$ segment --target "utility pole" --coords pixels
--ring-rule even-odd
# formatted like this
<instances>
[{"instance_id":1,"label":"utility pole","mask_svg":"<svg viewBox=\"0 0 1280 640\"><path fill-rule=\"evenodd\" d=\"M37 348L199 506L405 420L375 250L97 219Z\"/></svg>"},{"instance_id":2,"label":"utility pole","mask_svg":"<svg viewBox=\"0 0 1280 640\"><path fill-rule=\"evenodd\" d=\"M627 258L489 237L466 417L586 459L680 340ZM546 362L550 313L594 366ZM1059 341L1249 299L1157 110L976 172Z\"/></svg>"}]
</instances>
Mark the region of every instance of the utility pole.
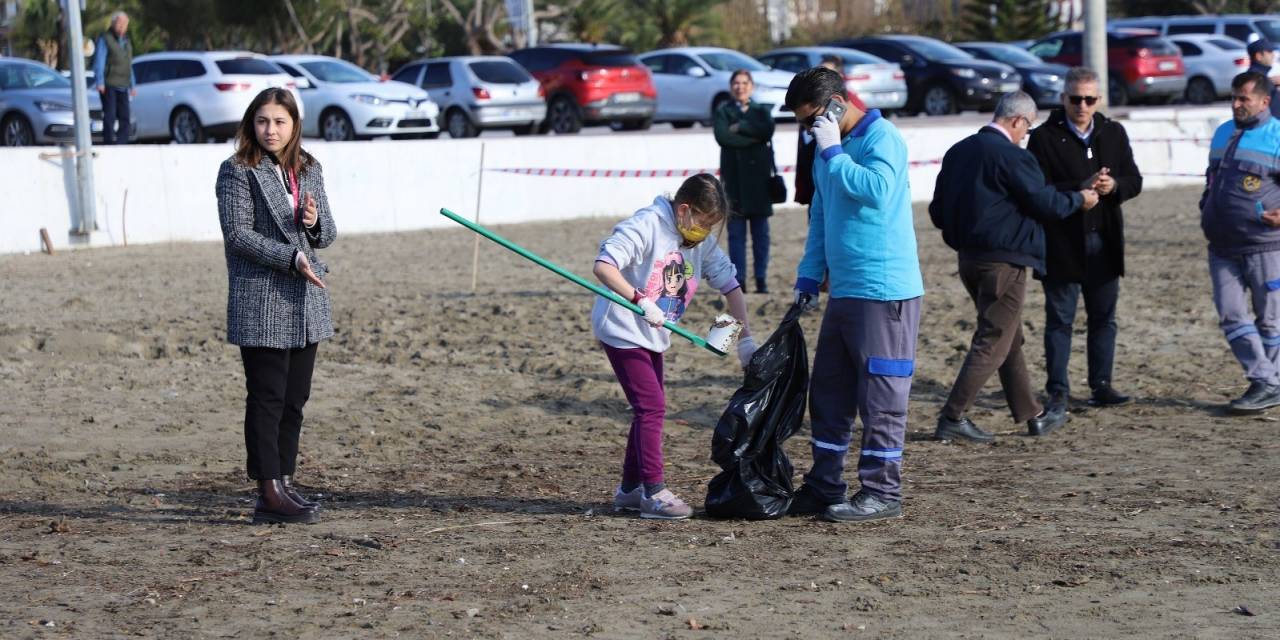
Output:
<instances>
[{"instance_id":1,"label":"utility pole","mask_svg":"<svg viewBox=\"0 0 1280 640\"><path fill-rule=\"evenodd\" d=\"M526 31L527 35L528 47L535 47L538 43L538 31L533 0L525 0L525 14L527 21Z\"/></svg>"},{"instance_id":2,"label":"utility pole","mask_svg":"<svg viewBox=\"0 0 1280 640\"><path fill-rule=\"evenodd\" d=\"M1106 0L1084 0L1084 23L1083 42L1084 64L1098 75L1099 83L1100 103L1105 107L1109 104L1108 51L1106 20Z\"/></svg>"},{"instance_id":3,"label":"utility pole","mask_svg":"<svg viewBox=\"0 0 1280 640\"><path fill-rule=\"evenodd\" d=\"M94 180L91 129L85 80L84 43L81 15L84 0L61 0L67 16L68 32L68 55L71 65L72 96L75 124L75 135L76 147L74 159L76 168L78 205L78 219L76 227L72 229L72 235L86 239L96 228L96 194ZM130 132L126 129L121 135L128 136Z\"/></svg>"}]
</instances>

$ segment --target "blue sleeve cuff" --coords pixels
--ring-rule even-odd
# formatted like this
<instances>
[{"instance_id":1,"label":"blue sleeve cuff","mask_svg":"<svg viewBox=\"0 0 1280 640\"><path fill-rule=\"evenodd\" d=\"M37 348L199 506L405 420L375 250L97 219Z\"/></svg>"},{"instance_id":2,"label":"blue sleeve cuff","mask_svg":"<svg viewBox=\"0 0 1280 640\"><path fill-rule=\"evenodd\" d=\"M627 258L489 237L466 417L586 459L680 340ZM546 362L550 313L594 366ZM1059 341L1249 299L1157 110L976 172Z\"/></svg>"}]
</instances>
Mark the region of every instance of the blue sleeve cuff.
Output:
<instances>
[{"instance_id":1,"label":"blue sleeve cuff","mask_svg":"<svg viewBox=\"0 0 1280 640\"><path fill-rule=\"evenodd\" d=\"M821 158L825 161L829 161L836 156L845 152L842 146L837 144L823 149L820 154Z\"/></svg>"},{"instance_id":2,"label":"blue sleeve cuff","mask_svg":"<svg viewBox=\"0 0 1280 640\"><path fill-rule=\"evenodd\" d=\"M796 281L794 289L810 295L817 295L819 292L820 282L811 278L799 277Z\"/></svg>"}]
</instances>

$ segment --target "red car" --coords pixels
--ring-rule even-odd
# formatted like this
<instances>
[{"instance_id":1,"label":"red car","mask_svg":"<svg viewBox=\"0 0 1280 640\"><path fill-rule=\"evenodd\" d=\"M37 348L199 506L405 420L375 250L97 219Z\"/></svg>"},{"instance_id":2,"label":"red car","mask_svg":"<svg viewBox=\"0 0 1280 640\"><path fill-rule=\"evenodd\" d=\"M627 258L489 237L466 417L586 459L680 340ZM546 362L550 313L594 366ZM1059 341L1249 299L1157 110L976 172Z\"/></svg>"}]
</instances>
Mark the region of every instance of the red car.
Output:
<instances>
[{"instance_id":1,"label":"red car","mask_svg":"<svg viewBox=\"0 0 1280 640\"><path fill-rule=\"evenodd\" d=\"M1112 107L1142 100L1159 104L1167 103L1183 95L1187 84L1184 65L1179 49L1170 41L1152 30L1119 28L1108 31L1109 102ZM1048 62L1074 66L1083 64L1083 47L1081 31L1055 33L1037 41L1028 48L1031 53Z\"/></svg>"},{"instance_id":2,"label":"red car","mask_svg":"<svg viewBox=\"0 0 1280 640\"><path fill-rule=\"evenodd\" d=\"M540 82L546 94L547 116L542 129L562 133L575 133L585 125L607 124L619 130L644 130L651 125L657 103L657 93L649 70L627 49L613 45L583 44L556 44L523 49L512 52L509 56L522 65Z\"/></svg>"}]
</instances>

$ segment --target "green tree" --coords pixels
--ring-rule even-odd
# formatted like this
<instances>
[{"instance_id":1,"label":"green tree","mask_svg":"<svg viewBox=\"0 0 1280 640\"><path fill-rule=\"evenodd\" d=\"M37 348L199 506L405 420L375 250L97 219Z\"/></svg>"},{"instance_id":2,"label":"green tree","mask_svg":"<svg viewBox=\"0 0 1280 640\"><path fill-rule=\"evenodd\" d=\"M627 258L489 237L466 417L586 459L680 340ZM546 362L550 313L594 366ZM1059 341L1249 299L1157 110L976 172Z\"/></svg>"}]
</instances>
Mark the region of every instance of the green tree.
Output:
<instances>
[{"instance_id":1,"label":"green tree","mask_svg":"<svg viewBox=\"0 0 1280 640\"><path fill-rule=\"evenodd\" d=\"M714 25L711 10L726 0L632 0L633 18L651 21L656 28L659 40L654 44L659 47L680 46L688 45L694 39Z\"/></svg>"},{"instance_id":2,"label":"green tree","mask_svg":"<svg viewBox=\"0 0 1280 640\"><path fill-rule=\"evenodd\" d=\"M1049 0L970 0L964 7L962 16L963 24L962 32L970 39L1004 42L1014 40L1038 38L1053 30L1053 25L1048 15Z\"/></svg>"}]
</instances>

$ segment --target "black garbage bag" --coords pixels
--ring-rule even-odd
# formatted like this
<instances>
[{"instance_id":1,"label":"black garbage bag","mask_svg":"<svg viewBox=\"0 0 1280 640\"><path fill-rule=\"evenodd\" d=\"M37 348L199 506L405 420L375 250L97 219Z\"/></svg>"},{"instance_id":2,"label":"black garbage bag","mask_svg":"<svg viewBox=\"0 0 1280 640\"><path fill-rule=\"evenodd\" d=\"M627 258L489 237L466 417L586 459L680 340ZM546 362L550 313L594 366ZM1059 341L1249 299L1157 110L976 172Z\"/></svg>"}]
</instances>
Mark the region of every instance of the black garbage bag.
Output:
<instances>
[{"instance_id":1,"label":"black garbage bag","mask_svg":"<svg viewBox=\"0 0 1280 640\"><path fill-rule=\"evenodd\" d=\"M805 339L799 320L801 308L793 304L780 325L764 344L759 347L745 371L743 386L735 393L716 426L712 441L712 458L723 470L710 481L705 504L707 515L720 518L773 519L785 515L793 497L792 466L783 449L783 443L801 428L807 403L809 372Z\"/></svg>"}]
</instances>

